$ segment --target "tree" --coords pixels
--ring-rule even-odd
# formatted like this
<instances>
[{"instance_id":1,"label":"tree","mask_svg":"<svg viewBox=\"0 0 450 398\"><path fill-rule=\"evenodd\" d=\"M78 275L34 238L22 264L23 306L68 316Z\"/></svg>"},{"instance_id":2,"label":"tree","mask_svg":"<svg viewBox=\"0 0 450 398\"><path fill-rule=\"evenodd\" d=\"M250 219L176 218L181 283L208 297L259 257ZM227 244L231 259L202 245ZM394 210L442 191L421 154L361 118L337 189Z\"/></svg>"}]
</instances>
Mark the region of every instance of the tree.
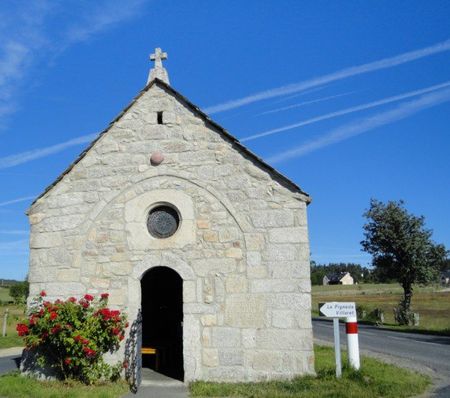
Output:
<instances>
[{"instance_id":1,"label":"tree","mask_svg":"<svg viewBox=\"0 0 450 398\"><path fill-rule=\"evenodd\" d=\"M446 260L448 253L443 245L434 243L431 239L432 231L424 227L424 217L411 215L404 207L404 202L389 201L385 204L373 198L370 203L370 208L363 215L369 220L364 226L364 239L361 243L363 250L373 255L372 263L379 274L387 278L391 278L399 282L403 288L404 294L397 313L399 314L397 321L402 324L408 324L412 321L411 300L413 292L413 284L420 283L429 283L436 279L442 265Z\"/></svg>"},{"instance_id":2,"label":"tree","mask_svg":"<svg viewBox=\"0 0 450 398\"><path fill-rule=\"evenodd\" d=\"M13 299L16 304L24 304L29 293L29 285L28 281L23 281L14 284L10 286L9 290L9 294Z\"/></svg>"}]
</instances>

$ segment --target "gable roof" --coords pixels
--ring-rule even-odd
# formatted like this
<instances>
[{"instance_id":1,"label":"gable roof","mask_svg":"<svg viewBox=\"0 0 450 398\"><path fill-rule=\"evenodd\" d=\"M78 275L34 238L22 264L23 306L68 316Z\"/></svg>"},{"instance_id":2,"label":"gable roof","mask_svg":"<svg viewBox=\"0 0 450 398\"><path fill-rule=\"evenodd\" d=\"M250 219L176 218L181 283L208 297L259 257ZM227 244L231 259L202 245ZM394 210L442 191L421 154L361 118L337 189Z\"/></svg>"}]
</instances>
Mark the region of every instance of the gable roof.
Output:
<instances>
[{"instance_id":1,"label":"gable roof","mask_svg":"<svg viewBox=\"0 0 450 398\"><path fill-rule=\"evenodd\" d=\"M351 276L349 272L341 271L343 272L339 272L332 274L328 274L324 276L331 282L338 282L342 279L348 274L351 278Z\"/></svg>"},{"instance_id":2,"label":"gable roof","mask_svg":"<svg viewBox=\"0 0 450 398\"><path fill-rule=\"evenodd\" d=\"M222 135L226 139L232 143L234 148L243 155L248 157L256 163L259 167L268 172L271 176L285 187L294 192L303 195L307 205L311 202L312 198L291 180L279 172L256 155L239 142L239 140L233 136L225 129L214 121L197 106L192 103L185 97L162 80L155 78L145 86L131 102L109 123L108 127L101 132L81 153L69 167L60 174L31 204L28 212L35 203L47 193L63 179L65 175L69 173L76 164L82 160L87 153L103 135L105 135L109 130L125 113L139 99L154 85L159 86L171 94L180 101L195 114L201 118L204 122Z\"/></svg>"}]
</instances>

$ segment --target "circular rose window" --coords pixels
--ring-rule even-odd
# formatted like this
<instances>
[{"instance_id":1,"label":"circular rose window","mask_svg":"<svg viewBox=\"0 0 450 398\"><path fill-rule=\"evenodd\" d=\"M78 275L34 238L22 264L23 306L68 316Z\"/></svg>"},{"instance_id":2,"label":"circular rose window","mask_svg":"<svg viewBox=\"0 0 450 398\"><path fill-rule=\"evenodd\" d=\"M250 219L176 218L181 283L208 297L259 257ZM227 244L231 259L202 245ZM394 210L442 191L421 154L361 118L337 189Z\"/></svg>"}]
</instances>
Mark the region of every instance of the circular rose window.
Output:
<instances>
[{"instance_id":1,"label":"circular rose window","mask_svg":"<svg viewBox=\"0 0 450 398\"><path fill-rule=\"evenodd\" d=\"M154 208L150 211L147 222L147 226L149 231L151 235L157 238L167 238L173 235L177 230L179 226L180 220L177 210L170 206L165 205L161 205Z\"/></svg>"}]
</instances>

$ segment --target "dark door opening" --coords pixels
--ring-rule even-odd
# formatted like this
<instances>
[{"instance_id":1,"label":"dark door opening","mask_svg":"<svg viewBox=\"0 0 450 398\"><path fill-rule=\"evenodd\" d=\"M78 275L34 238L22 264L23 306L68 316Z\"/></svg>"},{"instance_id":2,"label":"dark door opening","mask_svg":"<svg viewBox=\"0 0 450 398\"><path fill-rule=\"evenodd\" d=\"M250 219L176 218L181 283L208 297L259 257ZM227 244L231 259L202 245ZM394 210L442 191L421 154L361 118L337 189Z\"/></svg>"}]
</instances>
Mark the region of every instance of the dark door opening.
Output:
<instances>
[{"instance_id":1,"label":"dark door opening","mask_svg":"<svg viewBox=\"0 0 450 398\"><path fill-rule=\"evenodd\" d=\"M184 377L183 354L183 333L182 329L183 315L182 286L182 279L175 271L166 267L155 267L148 271L141 280L142 300L141 304L142 312L142 366L149 368L173 378L183 381Z\"/></svg>"}]
</instances>

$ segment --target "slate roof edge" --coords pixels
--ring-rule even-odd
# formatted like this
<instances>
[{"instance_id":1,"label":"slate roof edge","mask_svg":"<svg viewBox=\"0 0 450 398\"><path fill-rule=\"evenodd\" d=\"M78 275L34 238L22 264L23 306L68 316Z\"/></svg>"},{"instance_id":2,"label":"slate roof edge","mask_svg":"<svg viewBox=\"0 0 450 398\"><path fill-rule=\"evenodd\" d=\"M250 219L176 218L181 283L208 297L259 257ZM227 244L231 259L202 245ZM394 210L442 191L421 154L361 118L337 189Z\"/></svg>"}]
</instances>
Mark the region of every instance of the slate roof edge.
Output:
<instances>
[{"instance_id":1,"label":"slate roof edge","mask_svg":"<svg viewBox=\"0 0 450 398\"><path fill-rule=\"evenodd\" d=\"M27 216L36 202L45 195L55 186L69 173L78 162L82 160L87 153L109 130L134 104L138 100L154 85L158 84L171 93L178 99L185 103L193 112L197 114L215 129L233 143L237 150L247 155L276 179L281 181L285 187L297 193L301 194L303 200L308 204L312 201L310 195L303 191L298 185L271 166L239 142L239 140L232 135L224 128L214 121L197 106L190 101L188 99L162 80L155 78L146 85L132 100L108 125L78 156L51 184L47 186L43 192L34 199L26 212Z\"/></svg>"}]
</instances>

